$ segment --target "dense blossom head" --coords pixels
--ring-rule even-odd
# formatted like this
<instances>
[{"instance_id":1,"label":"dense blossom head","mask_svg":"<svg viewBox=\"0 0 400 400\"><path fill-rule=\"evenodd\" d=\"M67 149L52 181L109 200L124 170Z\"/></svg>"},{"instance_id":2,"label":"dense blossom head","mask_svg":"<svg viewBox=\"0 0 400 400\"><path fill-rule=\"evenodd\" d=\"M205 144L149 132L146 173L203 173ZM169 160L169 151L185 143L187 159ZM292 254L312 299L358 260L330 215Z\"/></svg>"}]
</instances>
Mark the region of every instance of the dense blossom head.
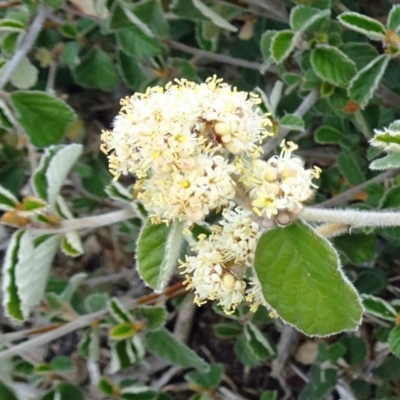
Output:
<instances>
[{"instance_id":1,"label":"dense blossom head","mask_svg":"<svg viewBox=\"0 0 400 400\"><path fill-rule=\"evenodd\" d=\"M139 195L152 215L153 221L158 222L176 219L187 221L188 225L203 220L211 210L226 205L235 195L234 182L231 175L238 173L236 166L232 163L233 156L249 159L258 157L262 153L261 142L269 133L266 129L271 123L268 117L260 112L257 106L259 98L246 92L240 92L215 77L200 84L183 80L168 84L165 88L157 87L149 89L144 94L138 93L121 101L122 107L114 122L113 130L103 132L102 137L103 144L102 149L108 154L110 170L117 177L121 174L133 173L140 179L136 189L143 190Z\"/></svg>"},{"instance_id":2,"label":"dense blossom head","mask_svg":"<svg viewBox=\"0 0 400 400\"><path fill-rule=\"evenodd\" d=\"M260 141L270 133L265 129L271 124L269 118L259 112L256 106L259 102L259 98L246 92L241 92L214 77L201 84L182 80L169 84L165 88L157 87L149 89L144 93L138 93L121 101L122 109L115 119L113 130L102 132L103 150L109 154L110 169L115 175L133 173L142 178L152 173L167 172L183 163L187 158L189 165L192 158L202 154L216 151L226 151L235 155L244 154L255 157L261 154Z\"/></svg>"},{"instance_id":3,"label":"dense blossom head","mask_svg":"<svg viewBox=\"0 0 400 400\"><path fill-rule=\"evenodd\" d=\"M303 203L311 197L315 186L312 182L312 179L319 176L320 168L308 169L304 169L304 162L299 158L292 158L291 154L297 147L294 143L290 142L286 143L283 142L281 156L273 156L267 162L260 159L253 160L242 166L242 182L245 186L248 192L254 212L260 216L271 218L283 212L288 212L294 214L299 213L303 207Z\"/></svg>"}]
</instances>

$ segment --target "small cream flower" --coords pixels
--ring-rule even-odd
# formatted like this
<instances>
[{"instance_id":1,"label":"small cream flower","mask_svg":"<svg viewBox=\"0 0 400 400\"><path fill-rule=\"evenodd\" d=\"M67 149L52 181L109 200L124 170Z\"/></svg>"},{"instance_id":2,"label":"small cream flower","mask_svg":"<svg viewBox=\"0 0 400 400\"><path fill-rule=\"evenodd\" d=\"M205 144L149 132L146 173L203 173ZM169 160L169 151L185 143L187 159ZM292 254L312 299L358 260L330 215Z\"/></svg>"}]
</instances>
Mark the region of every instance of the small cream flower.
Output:
<instances>
[{"instance_id":1,"label":"small cream flower","mask_svg":"<svg viewBox=\"0 0 400 400\"><path fill-rule=\"evenodd\" d=\"M320 171L318 167L306 170L303 161L298 158L292 158L291 154L298 146L291 142L286 143L282 142L282 151L280 155L271 157L268 161L257 159L242 165L241 169L243 175L241 181L245 186L251 199L254 212L260 216L265 216L271 218L282 212L289 212L295 214L299 213L303 207L303 203L311 197L315 186L312 182L312 179L319 176Z\"/></svg>"},{"instance_id":2,"label":"small cream flower","mask_svg":"<svg viewBox=\"0 0 400 400\"><path fill-rule=\"evenodd\" d=\"M183 273L186 277L187 288L195 292L195 301L199 306L208 300L217 300L227 313L231 313L245 298L245 292L246 284L244 278L246 271L252 265L257 241L261 233L259 225L253 218L253 213L237 207L234 211L229 209L224 210L221 225L211 227L211 236L200 235L197 242L192 245L192 250L198 254L194 256L187 256L186 261L182 263Z\"/></svg>"}]
</instances>

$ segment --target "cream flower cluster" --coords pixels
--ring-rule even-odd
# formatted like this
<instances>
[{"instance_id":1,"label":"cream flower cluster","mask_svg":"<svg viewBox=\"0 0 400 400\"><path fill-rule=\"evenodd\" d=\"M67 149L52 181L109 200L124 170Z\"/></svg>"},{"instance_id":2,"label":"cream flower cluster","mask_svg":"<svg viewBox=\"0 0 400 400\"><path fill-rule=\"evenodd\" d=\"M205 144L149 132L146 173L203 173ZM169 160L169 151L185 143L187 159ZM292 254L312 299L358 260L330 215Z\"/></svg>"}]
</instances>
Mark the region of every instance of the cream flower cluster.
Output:
<instances>
[{"instance_id":1,"label":"cream flower cluster","mask_svg":"<svg viewBox=\"0 0 400 400\"><path fill-rule=\"evenodd\" d=\"M199 305L203 304L208 300L217 300L226 313L232 313L238 305L247 298L254 311L260 304L267 305L262 295L259 282L254 273L252 267L256 245L261 233L260 225L255 221L253 212L237 207L233 209L226 208L223 212L223 218L219 225L212 226L210 236L200 235L197 242L192 244L192 250L197 254L193 256L187 256L181 267L186 277L187 288L193 290L195 294L195 302ZM252 284L246 292L246 283L244 278L249 272L252 276Z\"/></svg>"},{"instance_id":2,"label":"cream flower cluster","mask_svg":"<svg viewBox=\"0 0 400 400\"><path fill-rule=\"evenodd\" d=\"M267 162L260 159L254 159L241 166L242 177L241 181L245 187L251 200L251 204L255 213L260 216L271 218L282 213L298 214L303 208L303 203L311 197L316 186L312 183L312 179L319 176L320 170L317 166L312 169L305 169L303 161L299 158L292 158L291 153L299 147L292 142L282 142L281 146L282 150L280 156L273 156Z\"/></svg>"},{"instance_id":3,"label":"cream flower cluster","mask_svg":"<svg viewBox=\"0 0 400 400\"><path fill-rule=\"evenodd\" d=\"M237 167L232 161L233 157L250 159L258 157L262 153L261 142L269 133L266 129L271 123L267 116L259 112L256 106L260 101L258 97L245 92L240 92L213 76L202 84L181 80L168 84L165 88L157 87L149 89L144 94L138 93L121 101L122 107L120 113L115 119L112 131L105 131L102 135L102 150L108 154L110 171L117 177L121 174L133 173L139 178L136 188L139 194L155 223L176 219L186 221L188 225L203 220L211 210L224 206L235 196L235 185L231 175L238 172Z\"/></svg>"}]
</instances>

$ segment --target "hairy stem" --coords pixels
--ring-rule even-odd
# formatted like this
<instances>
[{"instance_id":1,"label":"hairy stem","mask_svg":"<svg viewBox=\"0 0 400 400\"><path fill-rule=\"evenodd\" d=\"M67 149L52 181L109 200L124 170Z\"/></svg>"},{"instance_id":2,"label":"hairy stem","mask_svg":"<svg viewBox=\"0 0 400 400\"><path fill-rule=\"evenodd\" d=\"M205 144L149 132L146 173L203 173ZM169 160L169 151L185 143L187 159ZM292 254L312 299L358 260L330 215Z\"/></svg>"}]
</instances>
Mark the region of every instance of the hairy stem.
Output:
<instances>
[{"instance_id":1,"label":"hairy stem","mask_svg":"<svg viewBox=\"0 0 400 400\"><path fill-rule=\"evenodd\" d=\"M381 227L400 226L400 211L377 211L373 212L369 211L362 211L354 209L323 209L312 207L306 207L299 215L300 218L307 221L341 224L349 225L354 228L357 227Z\"/></svg>"}]
</instances>

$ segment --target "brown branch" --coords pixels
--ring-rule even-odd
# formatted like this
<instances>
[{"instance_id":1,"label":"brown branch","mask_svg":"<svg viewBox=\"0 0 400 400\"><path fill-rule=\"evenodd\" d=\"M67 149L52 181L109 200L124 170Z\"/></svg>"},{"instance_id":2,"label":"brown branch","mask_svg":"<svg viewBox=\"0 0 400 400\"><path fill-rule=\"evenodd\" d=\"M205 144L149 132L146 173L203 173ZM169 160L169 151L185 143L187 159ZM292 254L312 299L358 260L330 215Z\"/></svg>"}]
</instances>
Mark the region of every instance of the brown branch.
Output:
<instances>
[{"instance_id":1,"label":"brown branch","mask_svg":"<svg viewBox=\"0 0 400 400\"><path fill-rule=\"evenodd\" d=\"M11 2L3 4L0 4L0 9L4 9L11 8L15 6L19 5L23 2L19 1L11 1Z\"/></svg>"}]
</instances>

